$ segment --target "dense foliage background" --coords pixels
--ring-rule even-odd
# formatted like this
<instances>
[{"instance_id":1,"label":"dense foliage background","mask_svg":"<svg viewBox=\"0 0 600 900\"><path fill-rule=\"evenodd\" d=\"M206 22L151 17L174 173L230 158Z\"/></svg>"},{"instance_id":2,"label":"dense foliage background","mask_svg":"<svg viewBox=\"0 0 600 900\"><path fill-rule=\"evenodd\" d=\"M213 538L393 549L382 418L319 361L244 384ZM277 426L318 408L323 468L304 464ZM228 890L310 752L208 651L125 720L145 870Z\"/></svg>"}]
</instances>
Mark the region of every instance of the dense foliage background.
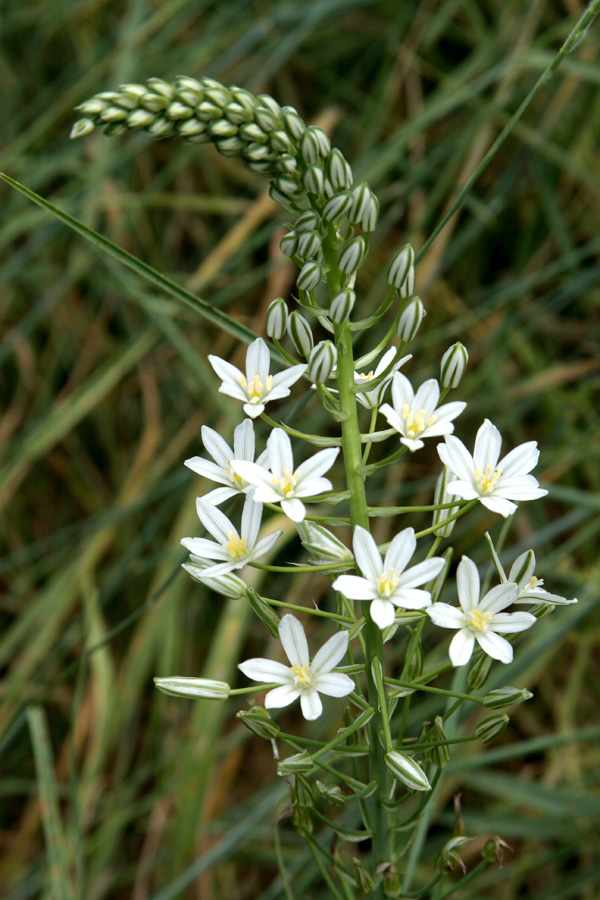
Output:
<instances>
[{"instance_id":1,"label":"dense foliage background","mask_svg":"<svg viewBox=\"0 0 600 900\"><path fill-rule=\"evenodd\" d=\"M245 608L210 595L180 571L180 537L198 532L193 497L207 488L181 462L201 452L200 428L203 423L229 434L240 409L217 392L207 353L243 360L243 348L1 184L1 338L0 500L4 545L0 568L0 751L0 884L6 897L274 900L285 896L273 855L273 809L283 810L284 785L276 780L270 746L251 736L233 716L240 703L214 704L167 699L153 690L152 675L178 674L234 678L238 659L268 654L262 629ZM145 135L67 141L75 104L99 90L152 76L207 75L273 96L323 127L381 199L382 214L369 262L359 277L364 312L374 307L390 253L410 239L418 249L565 38L584 5L580 0L425 0L421 2L136 0L7 0L2 6L0 121L2 170L260 333L269 300L292 289L295 270L277 249L284 217L240 162L174 139L155 144ZM537 475L551 495L509 519L508 544L536 550L549 590L580 598L523 636L513 666L494 675L495 683L527 686L536 697L515 710L510 728L493 745L454 753L418 872L423 879L455 825L459 804L466 833L482 837L463 853L468 867L485 837L498 833L510 846L504 862L461 891L461 898L592 900L600 895L598 844L599 703L600 377L599 273L600 225L600 27L597 23L537 98L420 265L417 286L429 312L410 372L415 379L435 375L442 350L460 338L472 353L469 371L456 397L470 402L458 432L467 443L488 414L512 445L537 438L543 453ZM327 897L292 828L284 822L279 833L297 897ZM436 455L431 447L398 468L397 477L416 479L419 497L430 497ZM307 576L294 583L295 597L320 599L328 582ZM468 521L478 536L503 524L483 510ZM458 533L457 547L472 554L472 528ZM293 709L285 715L291 729L304 727ZM320 734L333 733L339 722L322 721Z\"/></svg>"}]
</instances>

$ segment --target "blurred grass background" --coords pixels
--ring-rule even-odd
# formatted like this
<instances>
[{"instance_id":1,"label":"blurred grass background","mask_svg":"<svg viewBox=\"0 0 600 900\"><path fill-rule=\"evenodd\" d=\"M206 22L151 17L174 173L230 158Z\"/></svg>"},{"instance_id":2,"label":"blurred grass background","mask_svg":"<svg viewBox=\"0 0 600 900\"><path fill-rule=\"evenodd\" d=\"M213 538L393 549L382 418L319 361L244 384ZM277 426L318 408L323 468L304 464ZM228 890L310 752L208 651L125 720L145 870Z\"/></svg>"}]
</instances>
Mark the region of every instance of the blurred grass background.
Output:
<instances>
[{"instance_id":1,"label":"blurred grass background","mask_svg":"<svg viewBox=\"0 0 600 900\"><path fill-rule=\"evenodd\" d=\"M153 690L151 676L173 674L233 678L239 658L267 654L262 629L242 606L209 595L180 571L180 538L197 532L193 498L206 489L181 463L201 451L202 423L231 434L240 410L216 391L206 354L243 359L232 339L125 269L1 184L0 487L2 534L0 629L0 881L2 897L271 900L285 897L273 853L273 822L285 793L267 745L250 736L232 715L239 706L168 699ZM376 303L387 258L407 239L420 246L563 41L585 5L579 0L425 0L421 2L136 0L5 0L1 7L1 169L258 332L269 300L291 291L295 272L277 250L284 217L264 195L265 183L211 149L133 135L68 142L73 106L97 91L151 76L208 75L295 106L307 121L318 121L381 198L382 218L360 281L365 313ZM455 823L453 796L459 791L467 834L500 836L510 844L503 867L491 866L460 898L595 900L600 894L598 787L600 459L600 261L600 30L597 24L538 96L419 268L417 286L429 312L409 373L417 380L435 375L440 354L453 340L462 339L471 353L469 372L457 396L470 402L457 433L469 443L484 415L493 419L510 445L537 438L543 451L538 476L551 493L545 502L523 505L511 526L512 553L534 546L549 590L581 598L577 606L559 610L523 638L513 666L495 674L493 686L509 683L533 689L536 699L516 709L509 730L488 748L455 752L416 874L424 877ZM279 836L297 897L328 896L292 828L283 822ZM436 454L429 448L393 473L417 482L416 499L429 497ZM481 540L472 550L472 535L502 524L481 512L455 537L457 550L486 560ZM308 576L284 587L291 602L323 596L327 582ZM384 484L382 490L413 499L416 490ZM303 727L294 710L285 715L291 729ZM381 541L393 523L378 519Z\"/></svg>"}]
</instances>

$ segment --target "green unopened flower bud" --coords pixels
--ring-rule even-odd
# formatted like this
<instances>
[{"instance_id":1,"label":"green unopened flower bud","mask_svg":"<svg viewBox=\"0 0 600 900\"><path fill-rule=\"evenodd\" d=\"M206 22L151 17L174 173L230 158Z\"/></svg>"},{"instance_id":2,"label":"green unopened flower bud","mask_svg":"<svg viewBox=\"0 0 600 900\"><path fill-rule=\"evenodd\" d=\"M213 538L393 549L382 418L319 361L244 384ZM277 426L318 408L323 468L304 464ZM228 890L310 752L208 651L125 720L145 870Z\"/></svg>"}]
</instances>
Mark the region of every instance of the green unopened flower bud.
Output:
<instances>
[{"instance_id":1,"label":"green unopened flower bud","mask_svg":"<svg viewBox=\"0 0 600 900\"><path fill-rule=\"evenodd\" d=\"M334 344L329 339L318 343L313 349L310 354L306 373L308 378L315 384L320 384L326 382L333 370L337 362L337 351Z\"/></svg>"},{"instance_id":2,"label":"green unopened flower bud","mask_svg":"<svg viewBox=\"0 0 600 900\"><path fill-rule=\"evenodd\" d=\"M145 128L154 120L154 114L144 109L139 108L134 110L127 115L127 126L132 129L139 128Z\"/></svg>"},{"instance_id":3,"label":"green unopened flower bud","mask_svg":"<svg viewBox=\"0 0 600 900\"><path fill-rule=\"evenodd\" d=\"M481 721L477 726L475 730L476 736L484 743L488 743L504 731L510 721L509 716L505 714L497 713Z\"/></svg>"},{"instance_id":4,"label":"green unopened flower bud","mask_svg":"<svg viewBox=\"0 0 600 900\"><path fill-rule=\"evenodd\" d=\"M278 763L277 768L278 775L285 776L299 774L305 774L311 771L313 767L312 759L306 751L302 751Z\"/></svg>"},{"instance_id":5,"label":"green unopened flower bud","mask_svg":"<svg viewBox=\"0 0 600 900\"><path fill-rule=\"evenodd\" d=\"M197 117L206 122L219 119L222 117L222 110L220 106L213 103L206 99L204 99L196 106L195 113Z\"/></svg>"},{"instance_id":6,"label":"green unopened flower bud","mask_svg":"<svg viewBox=\"0 0 600 900\"><path fill-rule=\"evenodd\" d=\"M244 147L244 143L242 139L235 135L230 137L214 139L214 145L218 152L224 156L239 156Z\"/></svg>"},{"instance_id":7,"label":"green unopened flower bud","mask_svg":"<svg viewBox=\"0 0 600 900\"><path fill-rule=\"evenodd\" d=\"M187 105L175 100L169 104L165 111L167 117L172 120L188 119L194 116L194 110ZM235 127L225 120L219 120L224 122L229 128Z\"/></svg>"},{"instance_id":8,"label":"green unopened flower bud","mask_svg":"<svg viewBox=\"0 0 600 900\"><path fill-rule=\"evenodd\" d=\"M322 256L322 238L318 231L307 231L300 233L298 240L298 246L296 255L301 259L308 261Z\"/></svg>"},{"instance_id":9,"label":"green unopened flower bud","mask_svg":"<svg viewBox=\"0 0 600 900\"><path fill-rule=\"evenodd\" d=\"M169 99L161 95L158 95L149 91L140 99L140 106L149 111L154 113L158 113L164 110L168 105Z\"/></svg>"},{"instance_id":10,"label":"green unopened flower bud","mask_svg":"<svg viewBox=\"0 0 600 900\"><path fill-rule=\"evenodd\" d=\"M256 705L247 710L241 710L235 715L253 734L263 739L272 740L276 739L279 735L281 730L278 724L272 720L267 711L261 706Z\"/></svg>"},{"instance_id":11,"label":"green unopened flower bud","mask_svg":"<svg viewBox=\"0 0 600 900\"><path fill-rule=\"evenodd\" d=\"M382 884L384 896L393 900L401 900L402 892L403 877L393 865L385 864L385 869L383 866L377 868L383 868L382 875Z\"/></svg>"},{"instance_id":12,"label":"green unopened flower bud","mask_svg":"<svg viewBox=\"0 0 600 900\"><path fill-rule=\"evenodd\" d=\"M153 678L155 685L160 691L169 695L197 699L226 700L230 694L230 687L226 682L203 678L181 677L174 677Z\"/></svg>"},{"instance_id":13,"label":"green unopened flower bud","mask_svg":"<svg viewBox=\"0 0 600 900\"><path fill-rule=\"evenodd\" d=\"M318 165L309 165L303 175L303 184L308 193L316 195L322 194L324 186L324 176L323 171Z\"/></svg>"},{"instance_id":14,"label":"green unopened flower bud","mask_svg":"<svg viewBox=\"0 0 600 900\"><path fill-rule=\"evenodd\" d=\"M207 567L206 564L200 565L191 562L182 565L182 568L196 581L201 584L206 588L227 597L235 599L245 598L248 590L246 583L234 573L227 573L208 578L204 576L204 572Z\"/></svg>"},{"instance_id":15,"label":"green unopened flower bud","mask_svg":"<svg viewBox=\"0 0 600 900\"><path fill-rule=\"evenodd\" d=\"M430 588L432 603L434 603L439 600L446 583L453 555L453 549L449 546L442 555L445 561L444 566L432 582Z\"/></svg>"},{"instance_id":16,"label":"green unopened flower bud","mask_svg":"<svg viewBox=\"0 0 600 900\"><path fill-rule=\"evenodd\" d=\"M440 376L440 386L443 388L456 388L462 379L468 360L468 352L462 343L457 342L448 349L443 356L441 361Z\"/></svg>"},{"instance_id":17,"label":"green unopened flower bud","mask_svg":"<svg viewBox=\"0 0 600 900\"><path fill-rule=\"evenodd\" d=\"M330 320L336 324L340 324L348 319L354 306L356 299L356 293L348 287L340 292L332 299L329 310Z\"/></svg>"},{"instance_id":18,"label":"green unopened flower bud","mask_svg":"<svg viewBox=\"0 0 600 900\"><path fill-rule=\"evenodd\" d=\"M299 274L296 282L298 289L307 291L312 290L323 280L323 270L320 264L313 261L309 261L304 265Z\"/></svg>"},{"instance_id":19,"label":"green unopened flower bud","mask_svg":"<svg viewBox=\"0 0 600 900\"><path fill-rule=\"evenodd\" d=\"M422 645L419 643L414 646L406 672L406 677L408 681L414 681L422 675L424 660L424 655Z\"/></svg>"},{"instance_id":20,"label":"green unopened flower bud","mask_svg":"<svg viewBox=\"0 0 600 900\"><path fill-rule=\"evenodd\" d=\"M292 141L285 131L281 130L278 130L271 133L269 137L269 141L272 149L278 152L278 153L289 154L294 150L294 145Z\"/></svg>"},{"instance_id":21,"label":"green unopened flower bud","mask_svg":"<svg viewBox=\"0 0 600 900\"><path fill-rule=\"evenodd\" d=\"M349 214L349 218L352 223L357 224L362 218L369 204L370 199L372 195L371 189L367 183L363 182L354 188L351 193L352 199L352 203Z\"/></svg>"},{"instance_id":22,"label":"green unopened flower bud","mask_svg":"<svg viewBox=\"0 0 600 900\"><path fill-rule=\"evenodd\" d=\"M147 79L147 84L151 91L156 94L164 97L168 100L172 100L175 95L175 87L171 83L157 77L151 77Z\"/></svg>"},{"instance_id":23,"label":"green unopened flower bud","mask_svg":"<svg viewBox=\"0 0 600 900\"><path fill-rule=\"evenodd\" d=\"M318 231L320 223L320 218L319 214L312 210L308 210L299 216L294 225L294 230L298 233Z\"/></svg>"},{"instance_id":24,"label":"green unopened flower bud","mask_svg":"<svg viewBox=\"0 0 600 900\"><path fill-rule=\"evenodd\" d=\"M481 689L484 685L490 673L492 665L492 658L483 653L470 668L468 673L467 680L468 686L475 690Z\"/></svg>"},{"instance_id":25,"label":"green unopened flower bud","mask_svg":"<svg viewBox=\"0 0 600 900\"><path fill-rule=\"evenodd\" d=\"M311 563L334 562L347 562L350 566L355 562L352 552L333 534L323 526L306 520L296 525L303 546L311 553Z\"/></svg>"},{"instance_id":26,"label":"green unopened flower bud","mask_svg":"<svg viewBox=\"0 0 600 900\"><path fill-rule=\"evenodd\" d=\"M327 785L316 779L316 786L321 796L330 804L336 806L341 806L345 803L346 798L339 785Z\"/></svg>"},{"instance_id":27,"label":"green unopened flower bud","mask_svg":"<svg viewBox=\"0 0 600 900\"><path fill-rule=\"evenodd\" d=\"M291 790L292 796L292 803L299 806L310 807L314 805L314 791L313 787L306 777L300 773L295 773L294 782Z\"/></svg>"},{"instance_id":28,"label":"green unopened flower bud","mask_svg":"<svg viewBox=\"0 0 600 900\"><path fill-rule=\"evenodd\" d=\"M364 258L366 251L366 243L364 237L357 236L346 243L341 251L338 264L340 271L347 275L351 275L359 268Z\"/></svg>"},{"instance_id":29,"label":"green unopened flower bud","mask_svg":"<svg viewBox=\"0 0 600 900\"><path fill-rule=\"evenodd\" d=\"M445 504L459 499L454 495L449 494L446 487L448 479L448 471L445 467L437 480L434 495L434 504ZM434 526L448 518L460 510L460 505L438 510L434 510L432 518L432 523ZM456 520L435 530L434 533L437 537L447 537L453 532Z\"/></svg>"},{"instance_id":30,"label":"green unopened flower bud","mask_svg":"<svg viewBox=\"0 0 600 900\"><path fill-rule=\"evenodd\" d=\"M365 894L371 894L375 888L375 881L371 873L360 859L356 857L352 857L352 862L354 867L357 884L360 891Z\"/></svg>"},{"instance_id":31,"label":"green unopened flower bud","mask_svg":"<svg viewBox=\"0 0 600 900\"><path fill-rule=\"evenodd\" d=\"M391 751L385 754L385 761L388 768L394 777L412 790L419 791L431 790L431 786L422 768L411 758L405 754L398 751Z\"/></svg>"},{"instance_id":32,"label":"green unopened flower bud","mask_svg":"<svg viewBox=\"0 0 600 900\"><path fill-rule=\"evenodd\" d=\"M288 320L288 309L285 301L282 297L278 297L271 302L266 312L265 329L267 336L276 340L281 340L286 332Z\"/></svg>"},{"instance_id":33,"label":"green unopened flower bud","mask_svg":"<svg viewBox=\"0 0 600 900\"><path fill-rule=\"evenodd\" d=\"M414 289L414 250L411 244L406 244L393 256L388 271L388 281L389 285L397 290L403 298L410 296Z\"/></svg>"},{"instance_id":34,"label":"green unopened flower bud","mask_svg":"<svg viewBox=\"0 0 600 900\"><path fill-rule=\"evenodd\" d=\"M127 116L127 111L124 109L117 106L108 106L99 117L102 122L109 123L122 122Z\"/></svg>"},{"instance_id":35,"label":"green unopened flower bud","mask_svg":"<svg viewBox=\"0 0 600 900\"><path fill-rule=\"evenodd\" d=\"M85 116L96 116L101 114L108 106L107 102L102 100L97 97L90 98L92 99L87 100L75 107L76 111L80 112Z\"/></svg>"},{"instance_id":36,"label":"green unopened flower bud","mask_svg":"<svg viewBox=\"0 0 600 900\"><path fill-rule=\"evenodd\" d=\"M450 756L450 751L448 743L441 743L436 746L431 748L430 753L431 761L441 769L449 762ZM445 741L447 740L443 724L443 718L439 715L435 717L431 738L435 741Z\"/></svg>"},{"instance_id":37,"label":"green unopened flower bud","mask_svg":"<svg viewBox=\"0 0 600 900\"><path fill-rule=\"evenodd\" d=\"M341 152L335 147L329 154L327 158L326 165L327 176L335 192L348 190L352 185L353 181L352 170Z\"/></svg>"},{"instance_id":38,"label":"green unopened flower bud","mask_svg":"<svg viewBox=\"0 0 600 900\"><path fill-rule=\"evenodd\" d=\"M520 689L510 686L504 686L504 687L493 690L486 695L483 700L483 705L492 709L500 709L506 706L517 704L531 699L533 695L528 689Z\"/></svg>"},{"instance_id":39,"label":"green unopened flower bud","mask_svg":"<svg viewBox=\"0 0 600 900\"><path fill-rule=\"evenodd\" d=\"M283 119L285 129L293 140L298 141L302 136L306 129L306 126L297 112L293 107L286 106L282 108L281 114Z\"/></svg>"},{"instance_id":40,"label":"green unopened flower bud","mask_svg":"<svg viewBox=\"0 0 600 900\"><path fill-rule=\"evenodd\" d=\"M400 340L407 342L413 340L418 331L425 313L424 307L420 298L416 296L409 301L402 313L399 320L397 328L397 334Z\"/></svg>"},{"instance_id":41,"label":"green unopened flower bud","mask_svg":"<svg viewBox=\"0 0 600 900\"><path fill-rule=\"evenodd\" d=\"M314 345L314 341L311 329L306 319L297 311L293 311L290 316L288 322L288 334L298 353L307 359Z\"/></svg>"},{"instance_id":42,"label":"green unopened flower bud","mask_svg":"<svg viewBox=\"0 0 600 900\"><path fill-rule=\"evenodd\" d=\"M212 138L221 138L238 137L238 127L224 118L218 118L207 123L207 130ZM240 148L245 146L240 140Z\"/></svg>"},{"instance_id":43,"label":"green unopened flower bud","mask_svg":"<svg viewBox=\"0 0 600 900\"><path fill-rule=\"evenodd\" d=\"M247 589L247 596L251 607L256 614L270 632L273 637L277 638L279 635L280 618L273 608L257 593L255 589L250 586Z\"/></svg>"},{"instance_id":44,"label":"green unopened flower bud","mask_svg":"<svg viewBox=\"0 0 600 900\"><path fill-rule=\"evenodd\" d=\"M283 174L289 174L293 177L297 176L298 172L298 163L295 157L292 155L280 152L271 144L271 148L278 154L273 164L276 171Z\"/></svg>"},{"instance_id":45,"label":"green unopened flower bud","mask_svg":"<svg viewBox=\"0 0 600 900\"><path fill-rule=\"evenodd\" d=\"M292 823L298 830L310 833L312 832L314 827L310 812L310 807L301 806L296 804L292 806Z\"/></svg>"},{"instance_id":46,"label":"green unopened flower bud","mask_svg":"<svg viewBox=\"0 0 600 900\"><path fill-rule=\"evenodd\" d=\"M198 80L188 76L180 76L176 78L176 92L179 99L193 107L195 107L201 99L203 92L202 86Z\"/></svg>"},{"instance_id":47,"label":"green unopened flower bud","mask_svg":"<svg viewBox=\"0 0 600 900\"><path fill-rule=\"evenodd\" d=\"M252 111L246 107L234 100L223 109L223 113L233 124L240 125L252 121Z\"/></svg>"},{"instance_id":48,"label":"green unopened flower bud","mask_svg":"<svg viewBox=\"0 0 600 900\"><path fill-rule=\"evenodd\" d=\"M158 138L163 138L173 133L175 124L162 115L156 117L152 123L146 128L147 132Z\"/></svg>"},{"instance_id":49,"label":"green unopened flower bud","mask_svg":"<svg viewBox=\"0 0 600 900\"><path fill-rule=\"evenodd\" d=\"M250 142L244 149L243 154L246 159L251 162L269 162L275 159L276 153L270 149L268 145L255 142Z\"/></svg>"},{"instance_id":50,"label":"green unopened flower bud","mask_svg":"<svg viewBox=\"0 0 600 900\"><path fill-rule=\"evenodd\" d=\"M298 236L295 231L291 231L282 238L280 242L280 249L284 255L290 258L295 257L298 245Z\"/></svg>"},{"instance_id":51,"label":"green unopened flower bud","mask_svg":"<svg viewBox=\"0 0 600 900\"><path fill-rule=\"evenodd\" d=\"M298 185L295 179L290 176L281 175L275 177L273 181L274 186L285 196L292 196L298 193Z\"/></svg>"},{"instance_id":52,"label":"green unopened flower bud","mask_svg":"<svg viewBox=\"0 0 600 900\"><path fill-rule=\"evenodd\" d=\"M336 194L328 200L323 210L323 215L324 219L330 222L335 221L348 214L352 206L352 194L348 191L343 191Z\"/></svg>"},{"instance_id":53,"label":"green unopened flower bud","mask_svg":"<svg viewBox=\"0 0 600 900\"><path fill-rule=\"evenodd\" d=\"M255 108L255 119L262 131L268 134L272 132L277 127L277 117L268 109L260 105Z\"/></svg>"},{"instance_id":54,"label":"green unopened flower bud","mask_svg":"<svg viewBox=\"0 0 600 900\"><path fill-rule=\"evenodd\" d=\"M247 142L267 143L268 137L266 133L253 121L239 126L239 135Z\"/></svg>"},{"instance_id":55,"label":"green unopened flower bud","mask_svg":"<svg viewBox=\"0 0 600 900\"><path fill-rule=\"evenodd\" d=\"M379 217L379 202L376 196L372 193L368 204L359 223L361 228L368 233L375 231Z\"/></svg>"},{"instance_id":56,"label":"green unopened flower bud","mask_svg":"<svg viewBox=\"0 0 600 900\"><path fill-rule=\"evenodd\" d=\"M95 128L95 124L93 120L89 118L83 118L76 121L73 126L70 133L70 138L75 139L83 137L93 132Z\"/></svg>"}]
</instances>

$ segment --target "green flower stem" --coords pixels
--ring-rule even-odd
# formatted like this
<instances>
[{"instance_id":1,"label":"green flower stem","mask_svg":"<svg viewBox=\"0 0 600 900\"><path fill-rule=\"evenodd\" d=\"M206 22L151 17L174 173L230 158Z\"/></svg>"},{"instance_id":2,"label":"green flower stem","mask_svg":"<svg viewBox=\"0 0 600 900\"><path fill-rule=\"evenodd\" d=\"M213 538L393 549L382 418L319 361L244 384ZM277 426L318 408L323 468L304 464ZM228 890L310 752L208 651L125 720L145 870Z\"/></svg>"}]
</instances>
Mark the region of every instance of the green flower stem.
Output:
<instances>
[{"instance_id":1,"label":"green flower stem","mask_svg":"<svg viewBox=\"0 0 600 900\"><path fill-rule=\"evenodd\" d=\"M478 703L483 703L483 698L461 693L434 687L416 682L407 681L385 677L384 680L385 684L398 687L431 693L438 694L442 696L453 697L462 700L467 700Z\"/></svg>"},{"instance_id":2,"label":"green flower stem","mask_svg":"<svg viewBox=\"0 0 600 900\"><path fill-rule=\"evenodd\" d=\"M342 568L348 568L348 561L341 561L338 563L334 563L294 566L277 566L253 562L249 563L250 566L264 571L294 574L312 572L329 573L333 573ZM276 506L276 510L280 512ZM350 620L355 622L355 619Z\"/></svg>"},{"instance_id":3,"label":"green flower stem","mask_svg":"<svg viewBox=\"0 0 600 900\"><path fill-rule=\"evenodd\" d=\"M476 734L459 738L449 738L442 740L412 744L405 744L407 750L414 751L419 751L431 749L436 747L469 742L479 740Z\"/></svg>"},{"instance_id":4,"label":"green flower stem","mask_svg":"<svg viewBox=\"0 0 600 900\"><path fill-rule=\"evenodd\" d=\"M299 829L305 840L315 864L319 870L324 881L328 886L331 896L335 900L345 900L338 890L327 870L319 854L323 854L329 861L334 869L338 866L337 860L331 854L318 844L310 833L304 829Z\"/></svg>"},{"instance_id":5,"label":"green flower stem","mask_svg":"<svg viewBox=\"0 0 600 900\"><path fill-rule=\"evenodd\" d=\"M347 785L357 792L362 793L368 790L371 785L366 785L358 779L352 778L352 776L340 772L330 765L320 761L318 765L320 769L327 772ZM277 738L282 740L286 745L297 752L302 752L304 744L310 745L314 742L304 738L297 737L299 736L280 733Z\"/></svg>"},{"instance_id":6,"label":"green flower stem","mask_svg":"<svg viewBox=\"0 0 600 900\"><path fill-rule=\"evenodd\" d=\"M261 598L270 605L289 610L295 612L299 612L322 617L348 624L354 624L357 620L348 616L340 615L317 609L288 603L269 598ZM362 670L362 666L359 668Z\"/></svg>"},{"instance_id":7,"label":"green flower stem","mask_svg":"<svg viewBox=\"0 0 600 900\"><path fill-rule=\"evenodd\" d=\"M432 533L442 528L449 523L455 521L466 513L476 505L479 501L478 498L468 502L463 508L456 513L440 521L436 524L415 534L417 539Z\"/></svg>"},{"instance_id":8,"label":"green flower stem","mask_svg":"<svg viewBox=\"0 0 600 900\"><path fill-rule=\"evenodd\" d=\"M394 516L400 514L418 512L430 512L439 511L452 508L458 505L457 501L447 503L416 506L380 507L369 507L369 514L371 517L384 516Z\"/></svg>"},{"instance_id":9,"label":"green flower stem","mask_svg":"<svg viewBox=\"0 0 600 900\"><path fill-rule=\"evenodd\" d=\"M230 689L230 696L242 695L252 693L256 693L264 691L274 689L280 685L277 683L268 683L250 687L234 689Z\"/></svg>"},{"instance_id":10,"label":"green flower stem","mask_svg":"<svg viewBox=\"0 0 600 900\"><path fill-rule=\"evenodd\" d=\"M487 860L482 860L477 866L462 879L457 883L456 883L447 891L436 898L436 900L446 900L446 898L450 898L458 890L477 877L480 872L487 867ZM408 897L412 895L404 895Z\"/></svg>"},{"instance_id":11,"label":"green flower stem","mask_svg":"<svg viewBox=\"0 0 600 900\"><path fill-rule=\"evenodd\" d=\"M453 668L452 662L448 662L435 669L427 673L422 675L415 679L415 683L419 684L429 682L438 675L443 673Z\"/></svg>"},{"instance_id":12,"label":"green flower stem","mask_svg":"<svg viewBox=\"0 0 600 900\"><path fill-rule=\"evenodd\" d=\"M329 751L345 741L347 737L367 724L373 716L375 711L372 707L368 707L355 721L354 723L341 731L338 735L315 754L312 757L312 761L314 762Z\"/></svg>"},{"instance_id":13,"label":"green flower stem","mask_svg":"<svg viewBox=\"0 0 600 900\"><path fill-rule=\"evenodd\" d=\"M392 464L402 457L409 449L403 444L399 450L382 460L369 466L362 467L361 472L362 475L367 476ZM391 433L395 433L393 429Z\"/></svg>"},{"instance_id":14,"label":"green flower stem","mask_svg":"<svg viewBox=\"0 0 600 900\"><path fill-rule=\"evenodd\" d=\"M292 428L274 420L265 413L262 413L260 418L273 428L279 428L285 431L290 437L294 437L316 446L325 447L330 447L341 446L342 442L340 438L330 437L325 438L318 435L304 433Z\"/></svg>"},{"instance_id":15,"label":"green flower stem","mask_svg":"<svg viewBox=\"0 0 600 900\"><path fill-rule=\"evenodd\" d=\"M369 529L369 520L364 477L360 470L362 465L362 449L356 396L353 390L354 380L354 362L351 330L348 321L335 326L335 342L338 353L337 370L337 379L341 412L342 447L346 478L346 485L350 495L351 524ZM365 625L363 630L368 698L376 710L370 724L370 740L371 750L369 779L377 781L378 789L368 801L373 828L373 873L380 864L391 860L390 838L391 834L389 813L383 805L389 793L389 781L384 752L378 736L384 729L381 710L377 708L378 689L372 673L373 659L377 657L384 669L383 637L380 630L367 613ZM323 245L326 264L329 270L328 283L331 296L335 296L341 288L342 278L337 265L338 259L337 240L331 228L330 235ZM382 888L378 886L374 896L382 898Z\"/></svg>"},{"instance_id":16,"label":"green flower stem","mask_svg":"<svg viewBox=\"0 0 600 900\"><path fill-rule=\"evenodd\" d=\"M273 338L273 343L276 348L283 358L292 365L296 365L301 364L301 361L296 358L285 349L279 340Z\"/></svg>"},{"instance_id":17,"label":"green flower stem","mask_svg":"<svg viewBox=\"0 0 600 900\"><path fill-rule=\"evenodd\" d=\"M374 672L377 686L379 703L382 719L383 729L383 733L385 737L386 751L389 752L393 750L393 742L390 727L390 719L387 707L387 698L384 683L384 674L382 665L380 660L377 656L373 662Z\"/></svg>"},{"instance_id":18,"label":"green flower stem","mask_svg":"<svg viewBox=\"0 0 600 900\"><path fill-rule=\"evenodd\" d=\"M276 820L273 827L274 847L280 878L285 892L286 900L294 900L293 894L291 888L287 874L281 844L277 821Z\"/></svg>"},{"instance_id":19,"label":"green flower stem","mask_svg":"<svg viewBox=\"0 0 600 900\"><path fill-rule=\"evenodd\" d=\"M373 442L368 442L365 446L362 459L362 464L364 467L367 463L373 444ZM376 408L371 410L371 415L369 429L369 434L371 434L374 430L378 412Z\"/></svg>"}]
</instances>

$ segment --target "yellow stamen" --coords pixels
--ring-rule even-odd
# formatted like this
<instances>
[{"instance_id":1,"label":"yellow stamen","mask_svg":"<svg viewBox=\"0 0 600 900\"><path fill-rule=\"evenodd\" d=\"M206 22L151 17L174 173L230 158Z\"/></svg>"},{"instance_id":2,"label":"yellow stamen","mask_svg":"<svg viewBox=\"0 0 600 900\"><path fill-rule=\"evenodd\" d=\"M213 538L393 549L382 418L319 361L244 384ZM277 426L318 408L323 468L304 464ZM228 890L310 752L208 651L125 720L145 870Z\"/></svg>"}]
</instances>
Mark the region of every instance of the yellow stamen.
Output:
<instances>
[{"instance_id":1,"label":"yellow stamen","mask_svg":"<svg viewBox=\"0 0 600 900\"><path fill-rule=\"evenodd\" d=\"M502 468L500 467L494 470L488 464L484 474L481 468L477 468L475 472L475 479L482 493L491 493L502 473Z\"/></svg>"},{"instance_id":2,"label":"yellow stamen","mask_svg":"<svg viewBox=\"0 0 600 900\"><path fill-rule=\"evenodd\" d=\"M233 484L237 483L238 486L241 487L243 483L242 477L235 473L229 462L225 468L225 473L231 482Z\"/></svg>"},{"instance_id":3,"label":"yellow stamen","mask_svg":"<svg viewBox=\"0 0 600 900\"><path fill-rule=\"evenodd\" d=\"M376 579L375 585L381 596L388 597L394 592L399 582L399 578L395 576L395 572L392 567L389 572L385 571Z\"/></svg>"},{"instance_id":4,"label":"yellow stamen","mask_svg":"<svg viewBox=\"0 0 600 900\"><path fill-rule=\"evenodd\" d=\"M279 479L274 476L272 478L274 485L284 494L286 498L290 498L294 496L294 489L297 483L297 473L291 474L287 469L283 476Z\"/></svg>"},{"instance_id":5,"label":"yellow stamen","mask_svg":"<svg viewBox=\"0 0 600 900\"><path fill-rule=\"evenodd\" d=\"M240 537L232 530L227 533L229 540L224 546L227 551L232 558L240 559L241 558L247 556L247 552L245 544L245 537Z\"/></svg>"},{"instance_id":6,"label":"yellow stamen","mask_svg":"<svg viewBox=\"0 0 600 900\"><path fill-rule=\"evenodd\" d=\"M374 379L374 372L372 369L370 372L366 374L362 373L359 374L359 379L365 382L368 382Z\"/></svg>"},{"instance_id":7,"label":"yellow stamen","mask_svg":"<svg viewBox=\"0 0 600 900\"><path fill-rule=\"evenodd\" d=\"M303 686L308 686L311 682L311 676L309 670L309 665L308 663L301 666L291 666L290 669L294 676L294 683Z\"/></svg>"},{"instance_id":8,"label":"yellow stamen","mask_svg":"<svg viewBox=\"0 0 600 900\"><path fill-rule=\"evenodd\" d=\"M478 609L474 609L469 614L469 624L474 630L485 631L487 624L492 620L492 613L483 613Z\"/></svg>"},{"instance_id":9,"label":"yellow stamen","mask_svg":"<svg viewBox=\"0 0 600 900\"><path fill-rule=\"evenodd\" d=\"M529 583L528 588L531 589L535 589L540 587L543 585L544 581L543 579L539 579L534 576L532 576Z\"/></svg>"}]
</instances>

